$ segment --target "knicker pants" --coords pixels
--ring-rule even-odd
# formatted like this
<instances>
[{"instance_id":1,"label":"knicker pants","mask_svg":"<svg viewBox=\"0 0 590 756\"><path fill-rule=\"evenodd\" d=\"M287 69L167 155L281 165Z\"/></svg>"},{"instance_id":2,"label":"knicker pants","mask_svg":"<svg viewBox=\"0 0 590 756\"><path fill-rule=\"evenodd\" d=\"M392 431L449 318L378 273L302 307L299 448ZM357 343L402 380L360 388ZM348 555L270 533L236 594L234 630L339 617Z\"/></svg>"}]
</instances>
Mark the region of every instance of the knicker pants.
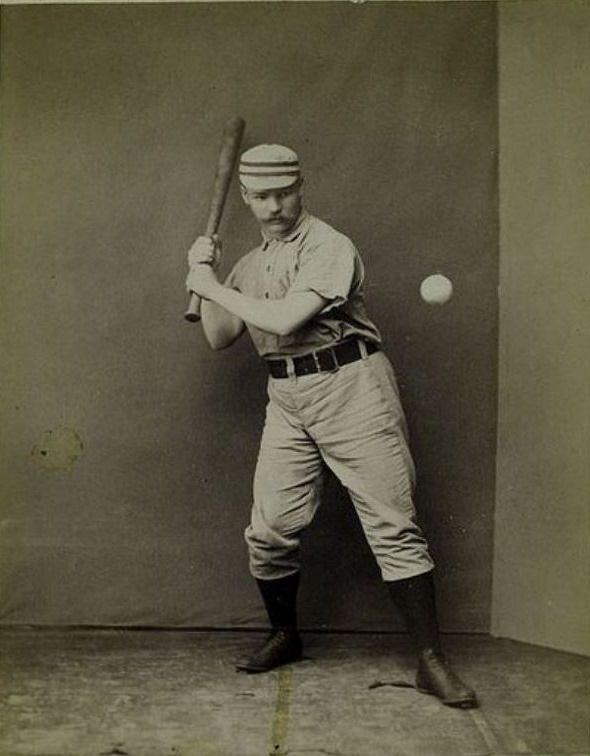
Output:
<instances>
[{"instance_id":1,"label":"knicker pants","mask_svg":"<svg viewBox=\"0 0 590 756\"><path fill-rule=\"evenodd\" d=\"M433 565L424 536L416 522L412 495L415 481L414 468L408 447L405 420L392 367L384 352L377 352L334 371L281 379L269 378L267 411L254 480L254 499L250 524L244 533L249 550L250 568L254 577L265 580L282 578L300 569L299 535L312 520L320 502L324 464L328 466L348 491L384 580L393 581L430 571Z\"/></svg>"}]
</instances>

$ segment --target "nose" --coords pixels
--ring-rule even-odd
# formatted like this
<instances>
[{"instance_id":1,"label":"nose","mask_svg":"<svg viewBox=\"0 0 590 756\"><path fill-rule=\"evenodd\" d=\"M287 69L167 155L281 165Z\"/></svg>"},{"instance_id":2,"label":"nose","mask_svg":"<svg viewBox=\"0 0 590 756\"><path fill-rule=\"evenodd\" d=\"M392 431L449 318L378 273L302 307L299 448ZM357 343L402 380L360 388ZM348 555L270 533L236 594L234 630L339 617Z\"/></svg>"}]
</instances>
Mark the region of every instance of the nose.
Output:
<instances>
[{"instance_id":1,"label":"nose","mask_svg":"<svg viewBox=\"0 0 590 756\"><path fill-rule=\"evenodd\" d=\"M271 213L276 214L280 212L281 206L279 201L276 197L272 196L268 198L267 205L268 209Z\"/></svg>"}]
</instances>

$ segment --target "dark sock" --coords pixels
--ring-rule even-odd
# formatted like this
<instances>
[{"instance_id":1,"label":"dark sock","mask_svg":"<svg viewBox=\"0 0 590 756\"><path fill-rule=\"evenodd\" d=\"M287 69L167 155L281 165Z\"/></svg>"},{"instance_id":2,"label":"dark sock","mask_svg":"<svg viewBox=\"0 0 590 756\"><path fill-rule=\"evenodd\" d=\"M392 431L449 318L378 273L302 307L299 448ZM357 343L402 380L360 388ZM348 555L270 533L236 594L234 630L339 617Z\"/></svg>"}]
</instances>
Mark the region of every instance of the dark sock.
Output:
<instances>
[{"instance_id":1,"label":"dark sock","mask_svg":"<svg viewBox=\"0 0 590 756\"><path fill-rule=\"evenodd\" d=\"M257 579L257 584L263 599L269 618L272 627L276 629L290 629L295 630L297 625L297 594L299 582L299 572L286 577L273 580L265 580Z\"/></svg>"},{"instance_id":2,"label":"dark sock","mask_svg":"<svg viewBox=\"0 0 590 756\"><path fill-rule=\"evenodd\" d=\"M386 585L394 602L404 619L418 651L428 648L440 651L439 631L436 613L435 594L432 571L397 581L387 581Z\"/></svg>"}]
</instances>

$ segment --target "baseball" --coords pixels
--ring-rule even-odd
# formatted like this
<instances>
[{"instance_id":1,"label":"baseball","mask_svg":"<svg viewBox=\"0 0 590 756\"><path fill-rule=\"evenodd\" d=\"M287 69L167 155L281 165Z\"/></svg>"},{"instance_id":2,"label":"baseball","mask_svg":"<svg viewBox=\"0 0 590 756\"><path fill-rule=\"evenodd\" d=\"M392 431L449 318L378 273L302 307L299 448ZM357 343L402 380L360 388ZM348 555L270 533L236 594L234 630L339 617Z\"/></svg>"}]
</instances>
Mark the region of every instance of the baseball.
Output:
<instances>
[{"instance_id":1,"label":"baseball","mask_svg":"<svg viewBox=\"0 0 590 756\"><path fill-rule=\"evenodd\" d=\"M425 278L420 285L420 295L425 302L432 305L442 305L449 301L453 292L453 287L451 281L445 276L441 274L434 274Z\"/></svg>"}]
</instances>

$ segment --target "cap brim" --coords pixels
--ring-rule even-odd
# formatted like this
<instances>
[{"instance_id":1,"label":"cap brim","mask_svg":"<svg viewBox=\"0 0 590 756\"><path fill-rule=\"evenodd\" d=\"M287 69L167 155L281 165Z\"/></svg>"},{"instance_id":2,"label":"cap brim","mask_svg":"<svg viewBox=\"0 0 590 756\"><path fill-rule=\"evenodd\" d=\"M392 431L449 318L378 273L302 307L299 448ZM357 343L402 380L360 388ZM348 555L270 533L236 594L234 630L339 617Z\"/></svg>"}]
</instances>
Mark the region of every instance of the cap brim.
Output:
<instances>
[{"instance_id":1,"label":"cap brim","mask_svg":"<svg viewBox=\"0 0 590 756\"><path fill-rule=\"evenodd\" d=\"M297 183L301 177L300 175L264 176L256 176L239 174L240 183L247 189L255 191L261 191L287 188Z\"/></svg>"}]
</instances>

